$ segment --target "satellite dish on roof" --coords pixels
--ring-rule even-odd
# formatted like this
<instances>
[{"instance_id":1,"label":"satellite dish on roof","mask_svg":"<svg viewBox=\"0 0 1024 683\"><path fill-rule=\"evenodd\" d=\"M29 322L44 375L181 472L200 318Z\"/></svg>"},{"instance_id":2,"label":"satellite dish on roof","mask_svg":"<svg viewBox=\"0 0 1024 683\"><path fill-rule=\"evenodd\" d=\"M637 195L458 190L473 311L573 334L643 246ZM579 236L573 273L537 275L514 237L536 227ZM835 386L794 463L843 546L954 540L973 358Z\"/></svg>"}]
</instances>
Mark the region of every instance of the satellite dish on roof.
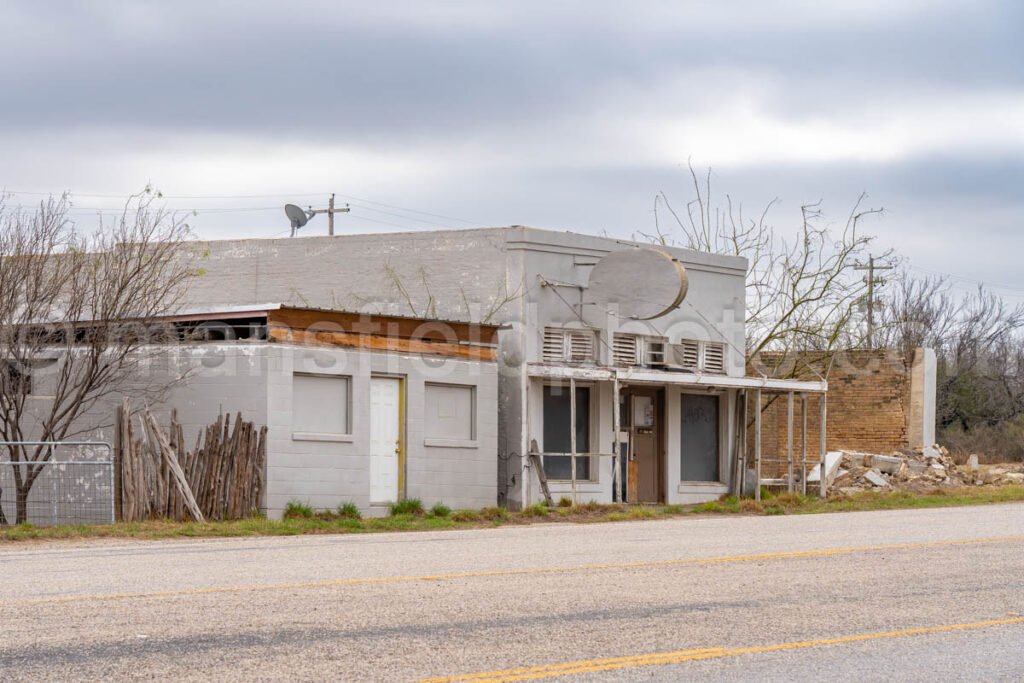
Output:
<instances>
[{"instance_id":1,"label":"satellite dish on roof","mask_svg":"<svg viewBox=\"0 0 1024 683\"><path fill-rule=\"evenodd\" d=\"M286 204L284 208L286 214L290 221L293 231L304 226L308 221L309 217L304 209L294 204Z\"/></svg>"},{"instance_id":2,"label":"satellite dish on roof","mask_svg":"<svg viewBox=\"0 0 1024 683\"><path fill-rule=\"evenodd\" d=\"M617 310L618 317L639 320L649 320L660 317L677 308L686 296L688 285L688 276L682 264L666 252L646 247L612 252L603 257L594 267L591 272L587 291L589 303L607 306L613 313Z\"/></svg>"}]
</instances>

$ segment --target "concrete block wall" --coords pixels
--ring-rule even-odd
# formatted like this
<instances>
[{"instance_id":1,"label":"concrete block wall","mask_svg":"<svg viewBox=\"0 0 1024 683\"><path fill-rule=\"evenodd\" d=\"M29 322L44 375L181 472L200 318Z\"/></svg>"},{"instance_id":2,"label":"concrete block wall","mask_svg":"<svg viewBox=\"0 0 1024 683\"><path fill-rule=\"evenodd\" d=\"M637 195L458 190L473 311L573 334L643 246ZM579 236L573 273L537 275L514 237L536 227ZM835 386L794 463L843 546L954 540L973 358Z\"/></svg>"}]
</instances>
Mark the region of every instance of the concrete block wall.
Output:
<instances>
[{"instance_id":1,"label":"concrete block wall","mask_svg":"<svg viewBox=\"0 0 1024 683\"><path fill-rule=\"evenodd\" d=\"M198 242L195 249L202 254L203 275L190 286L188 306L284 303L300 306L438 317L463 320L479 320L506 292L504 285L505 264L503 231L498 229L314 236L291 239L257 239Z\"/></svg>"},{"instance_id":2,"label":"concrete block wall","mask_svg":"<svg viewBox=\"0 0 1024 683\"><path fill-rule=\"evenodd\" d=\"M267 398L269 437L266 503L267 516L279 517L290 500L297 500L318 509L332 509L343 503L354 502L367 515L384 515L388 508L370 504L369 439L370 378L375 374L403 377L406 385L406 496L419 498L428 507L440 501L453 508L478 508L497 504L497 369L496 364L347 349L308 348L274 344L268 345ZM346 375L351 381L351 437L334 440L310 440L292 435L292 378L294 373ZM425 383L441 382L476 386L476 444L436 445L425 437L423 416Z\"/></svg>"}]
</instances>

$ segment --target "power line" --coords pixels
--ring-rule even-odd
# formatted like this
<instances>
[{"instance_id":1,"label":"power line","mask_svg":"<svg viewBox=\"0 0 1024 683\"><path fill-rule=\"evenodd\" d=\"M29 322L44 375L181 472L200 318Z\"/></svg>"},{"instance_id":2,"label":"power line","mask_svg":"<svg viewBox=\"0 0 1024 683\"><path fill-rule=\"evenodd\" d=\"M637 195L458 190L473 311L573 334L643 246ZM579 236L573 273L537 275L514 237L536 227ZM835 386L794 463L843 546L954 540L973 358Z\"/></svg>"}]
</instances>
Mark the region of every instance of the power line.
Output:
<instances>
[{"instance_id":1,"label":"power line","mask_svg":"<svg viewBox=\"0 0 1024 683\"><path fill-rule=\"evenodd\" d=\"M377 201L345 194L337 193L337 196L359 204L364 204L363 209L411 221L419 221L445 227L451 226L421 219L414 216L423 216L475 226L482 225L480 222ZM170 200L242 199L312 197L328 195L333 193L317 193L242 194L234 195L178 195L158 193L152 194L156 198ZM134 194L115 194L76 192L67 192L72 197L127 199ZM0 189L0 195L51 196L60 196L61 193ZM281 207L252 208L222 208L205 209L193 208L187 210L212 211L270 210ZM408 216L373 207L382 207L415 215ZM108 211L106 208L88 208L89 211ZM72 207L77 209L86 207ZM108 209L113 212L117 209Z\"/></svg>"},{"instance_id":2,"label":"power line","mask_svg":"<svg viewBox=\"0 0 1024 683\"><path fill-rule=\"evenodd\" d=\"M403 211L425 215L446 220L452 220L472 225L482 225L477 221L472 221L460 218L420 211L419 210L383 203L339 193L338 196L351 200Z\"/></svg>"},{"instance_id":3,"label":"power line","mask_svg":"<svg viewBox=\"0 0 1024 683\"><path fill-rule=\"evenodd\" d=\"M157 198L172 199L251 199L255 198L308 197L328 195L330 192L312 193L249 194L235 195L169 195L153 191L146 193L135 192L119 194L79 192L67 191L68 195L95 198L106 198L123 199L142 194L149 194ZM60 196L64 193L0 189L0 195Z\"/></svg>"}]
</instances>

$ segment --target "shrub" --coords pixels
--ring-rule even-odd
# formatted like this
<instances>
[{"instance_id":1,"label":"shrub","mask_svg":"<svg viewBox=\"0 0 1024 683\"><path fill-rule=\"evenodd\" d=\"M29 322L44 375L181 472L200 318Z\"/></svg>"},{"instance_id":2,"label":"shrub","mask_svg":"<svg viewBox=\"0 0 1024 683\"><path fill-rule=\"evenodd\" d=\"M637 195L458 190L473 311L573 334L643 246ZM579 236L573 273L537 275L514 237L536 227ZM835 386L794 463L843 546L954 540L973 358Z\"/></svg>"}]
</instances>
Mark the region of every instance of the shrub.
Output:
<instances>
[{"instance_id":1,"label":"shrub","mask_svg":"<svg viewBox=\"0 0 1024 683\"><path fill-rule=\"evenodd\" d=\"M603 506L595 500L591 499L579 507L583 510L590 512L599 511Z\"/></svg>"},{"instance_id":2,"label":"shrub","mask_svg":"<svg viewBox=\"0 0 1024 683\"><path fill-rule=\"evenodd\" d=\"M315 517L315 513L312 507L308 504L296 500L292 500L287 503L283 515L286 519L304 518L307 519Z\"/></svg>"},{"instance_id":3,"label":"shrub","mask_svg":"<svg viewBox=\"0 0 1024 683\"><path fill-rule=\"evenodd\" d=\"M452 511L449 507L440 502L436 502L429 510L429 515L433 517L444 518L449 517Z\"/></svg>"},{"instance_id":4,"label":"shrub","mask_svg":"<svg viewBox=\"0 0 1024 683\"><path fill-rule=\"evenodd\" d=\"M559 500L557 506L563 508L572 507L573 503L571 499L566 496L562 496Z\"/></svg>"},{"instance_id":5,"label":"shrub","mask_svg":"<svg viewBox=\"0 0 1024 683\"><path fill-rule=\"evenodd\" d=\"M389 510L391 516L403 514L407 514L420 516L424 514L424 508L421 500L417 498L410 498L390 505Z\"/></svg>"},{"instance_id":6,"label":"shrub","mask_svg":"<svg viewBox=\"0 0 1024 683\"><path fill-rule=\"evenodd\" d=\"M522 515L525 517L546 517L548 514L548 509L544 503L537 503L523 508Z\"/></svg>"},{"instance_id":7,"label":"shrub","mask_svg":"<svg viewBox=\"0 0 1024 683\"><path fill-rule=\"evenodd\" d=\"M361 519L361 513L357 505L350 501L338 506L336 513L338 518L345 519L350 519L357 520Z\"/></svg>"},{"instance_id":8,"label":"shrub","mask_svg":"<svg viewBox=\"0 0 1024 683\"><path fill-rule=\"evenodd\" d=\"M665 514L672 515L677 515L685 513L685 509L684 506L677 504L671 504L664 506L663 511Z\"/></svg>"}]
</instances>

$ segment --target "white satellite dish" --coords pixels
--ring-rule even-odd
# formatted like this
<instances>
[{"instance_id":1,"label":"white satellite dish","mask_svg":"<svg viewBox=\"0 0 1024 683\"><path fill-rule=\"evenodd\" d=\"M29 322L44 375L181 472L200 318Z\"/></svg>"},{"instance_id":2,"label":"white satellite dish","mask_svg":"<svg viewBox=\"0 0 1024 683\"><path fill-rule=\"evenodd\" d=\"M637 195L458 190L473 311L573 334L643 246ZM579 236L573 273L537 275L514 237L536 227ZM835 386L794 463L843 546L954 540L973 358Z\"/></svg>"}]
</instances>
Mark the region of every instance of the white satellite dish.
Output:
<instances>
[{"instance_id":1,"label":"white satellite dish","mask_svg":"<svg viewBox=\"0 0 1024 683\"><path fill-rule=\"evenodd\" d=\"M306 211L294 204L286 204L284 208L287 217L289 218L293 232L302 227L308 222L309 217Z\"/></svg>"},{"instance_id":2,"label":"white satellite dish","mask_svg":"<svg viewBox=\"0 0 1024 683\"><path fill-rule=\"evenodd\" d=\"M662 316L676 309L685 298L688 287L688 276L682 264L668 253L657 249L642 247L609 253L598 262L591 271L587 292L588 303L600 306L607 306L608 310L622 318L641 320L651 320Z\"/></svg>"}]
</instances>

